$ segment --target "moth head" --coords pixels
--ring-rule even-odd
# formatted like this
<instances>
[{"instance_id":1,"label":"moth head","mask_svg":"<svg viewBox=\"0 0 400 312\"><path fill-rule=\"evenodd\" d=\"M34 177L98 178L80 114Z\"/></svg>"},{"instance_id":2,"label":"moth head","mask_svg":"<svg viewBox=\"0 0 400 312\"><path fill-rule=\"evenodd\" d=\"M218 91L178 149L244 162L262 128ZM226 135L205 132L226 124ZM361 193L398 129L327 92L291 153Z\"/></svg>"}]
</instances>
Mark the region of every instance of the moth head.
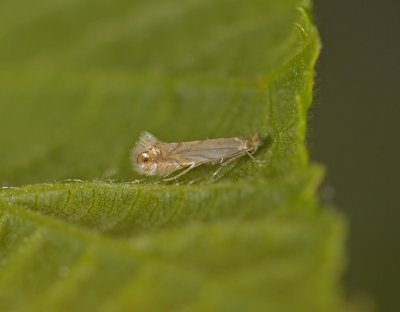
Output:
<instances>
[{"instance_id":1,"label":"moth head","mask_svg":"<svg viewBox=\"0 0 400 312\"><path fill-rule=\"evenodd\" d=\"M157 173L158 165L157 163L161 153L160 149L157 147L157 143L159 143L159 141L156 137L151 134L147 132L143 132L140 136L138 141L132 152L131 156L131 160L133 165L134 170L141 174L150 175L154 175Z\"/></svg>"}]
</instances>

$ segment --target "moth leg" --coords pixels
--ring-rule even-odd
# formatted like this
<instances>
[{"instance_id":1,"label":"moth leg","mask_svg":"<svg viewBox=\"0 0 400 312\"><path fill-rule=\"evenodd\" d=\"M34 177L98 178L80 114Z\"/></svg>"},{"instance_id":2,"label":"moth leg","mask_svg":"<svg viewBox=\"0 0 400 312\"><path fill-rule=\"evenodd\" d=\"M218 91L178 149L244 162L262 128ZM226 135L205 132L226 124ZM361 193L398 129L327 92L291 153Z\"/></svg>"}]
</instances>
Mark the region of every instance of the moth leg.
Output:
<instances>
[{"instance_id":1,"label":"moth leg","mask_svg":"<svg viewBox=\"0 0 400 312\"><path fill-rule=\"evenodd\" d=\"M221 169L230 163L245 155L246 154L260 166L266 163L265 162L264 160L259 160L255 159L251 152L248 150L242 151L244 152L239 153L231 158L227 159L228 160L223 159L222 158L220 162L220 167L215 171L209 179L210 183L220 171Z\"/></svg>"},{"instance_id":2,"label":"moth leg","mask_svg":"<svg viewBox=\"0 0 400 312\"><path fill-rule=\"evenodd\" d=\"M170 181L176 180L178 178L182 176L194 168L201 165L205 163L206 162L202 162L198 163L191 163L188 167L178 174L172 177L163 179L163 181L167 182Z\"/></svg>"},{"instance_id":3,"label":"moth leg","mask_svg":"<svg viewBox=\"0 0 400 312\"><path fill-rule=\"evenodd\" d=\"M213 181L215 177L219 172L227 163L222 163L218 169L214 172L208 180L210 182L212 182Z\"/></svg>"},{"instance_id":4,"label":"moth leg","mask_svg":"<svg viewBox=\"0 0 400 312\"><path fill-rule=\"evenodd\" d=\"M245 154L241 153L238 153L238 154L230 158L225 160L226 159L221 159L220 163L220 167L216 170L208 180L209 182L213 181L213 180L218 173L219 173L221 169L230 163L243 156Z\"/></svg>"},{"instance_id":5,"label":"moth leg","mask_svg":"<svg viewBox=\"0 0 400 312\"><path fill-rule=\"evenodd\" d=\"M258 160L254 157L250 151L246 151L247 155L260 166L265 164L265 160Z\"/></svg>"}]
</instances>

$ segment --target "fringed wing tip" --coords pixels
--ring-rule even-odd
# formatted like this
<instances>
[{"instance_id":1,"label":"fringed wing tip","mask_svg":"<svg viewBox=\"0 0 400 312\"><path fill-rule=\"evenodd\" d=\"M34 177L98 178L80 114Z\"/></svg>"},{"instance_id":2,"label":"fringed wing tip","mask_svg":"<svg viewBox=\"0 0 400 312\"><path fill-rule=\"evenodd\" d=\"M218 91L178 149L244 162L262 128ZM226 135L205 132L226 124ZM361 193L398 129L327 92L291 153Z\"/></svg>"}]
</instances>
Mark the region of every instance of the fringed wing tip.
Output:
<instances>
[{"instance_id":1,"label":"fringed wing tip","mask_svg":"<svg viewBox=\"0 0 400 312\"><path fill-rule=\"evenodd\" d=\"M150 133L146 131L144 131L140 134L139 138L131 152L131 162L134 170L141 174L149 174L142 167L138 165L137 160L138 156L142 153L146 151L152 146L159 142L159 139Z\"/></svg>"},{"instance_id":2,"label":"fringed wing tip","mask_svg":"<svg viewBox=\"0 0 400 312\"><path fill-rule=\"evenodd\" d=\"M155 145L160 140L150 133L146 131L145 131L141 133L137 142L132 152L132 154L136 155L137 156L141 153L146 151L151 147Z\"/></svg>"}]
</instances>

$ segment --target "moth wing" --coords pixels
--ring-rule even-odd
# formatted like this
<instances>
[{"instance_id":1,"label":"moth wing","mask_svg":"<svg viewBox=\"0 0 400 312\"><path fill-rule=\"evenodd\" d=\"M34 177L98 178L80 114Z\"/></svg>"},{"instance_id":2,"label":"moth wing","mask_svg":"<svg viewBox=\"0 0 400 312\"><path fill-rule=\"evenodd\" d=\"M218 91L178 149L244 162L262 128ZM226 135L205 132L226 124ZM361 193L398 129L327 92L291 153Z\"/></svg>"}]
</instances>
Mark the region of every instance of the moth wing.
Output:
<instances>
[{"instance_id":1,"label":"moth wing","mask_svg":"<svg viewBox=\"0 0 400 312\"><path fill-rule=\"evenodd\" d=\"M145 131L140 134L140 135L138 140L133 150L132 151L132 159L136 159L138 155L146 151L157 143L160 142L159 139L150 133L146 131Z\"/></svg>"},{"instance_id":2,"label":"moth wing","mask_svg":"<svg viewBox=\"0 0 400 312\"><path fill-rule=\"evenodd\" d=\"M160 176L165 177L176 171L181 169L185 166L176 161L172 160L173 161L165 161L158 163L157 174Z\"/></svg>"}]
</instances>

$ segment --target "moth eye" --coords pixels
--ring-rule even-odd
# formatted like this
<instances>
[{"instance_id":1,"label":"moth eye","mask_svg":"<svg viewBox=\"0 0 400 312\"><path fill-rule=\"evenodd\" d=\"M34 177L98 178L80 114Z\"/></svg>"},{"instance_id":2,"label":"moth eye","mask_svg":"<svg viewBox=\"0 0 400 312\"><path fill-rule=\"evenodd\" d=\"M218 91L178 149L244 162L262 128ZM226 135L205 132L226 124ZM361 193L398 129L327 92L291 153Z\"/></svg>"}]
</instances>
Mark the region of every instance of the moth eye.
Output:
<instances>
[{"instance_id":1,"label":"moth eye","mask_svg":"<svg viewBox=\"0 0 400 312\"><path fill-rule=\"evenodd\" d=\"M143 153L139 155L137 159L137 162L140 164L145 164L149 162L150 158L148 154L149 153Z\"/></svg>"}]
</instances>

